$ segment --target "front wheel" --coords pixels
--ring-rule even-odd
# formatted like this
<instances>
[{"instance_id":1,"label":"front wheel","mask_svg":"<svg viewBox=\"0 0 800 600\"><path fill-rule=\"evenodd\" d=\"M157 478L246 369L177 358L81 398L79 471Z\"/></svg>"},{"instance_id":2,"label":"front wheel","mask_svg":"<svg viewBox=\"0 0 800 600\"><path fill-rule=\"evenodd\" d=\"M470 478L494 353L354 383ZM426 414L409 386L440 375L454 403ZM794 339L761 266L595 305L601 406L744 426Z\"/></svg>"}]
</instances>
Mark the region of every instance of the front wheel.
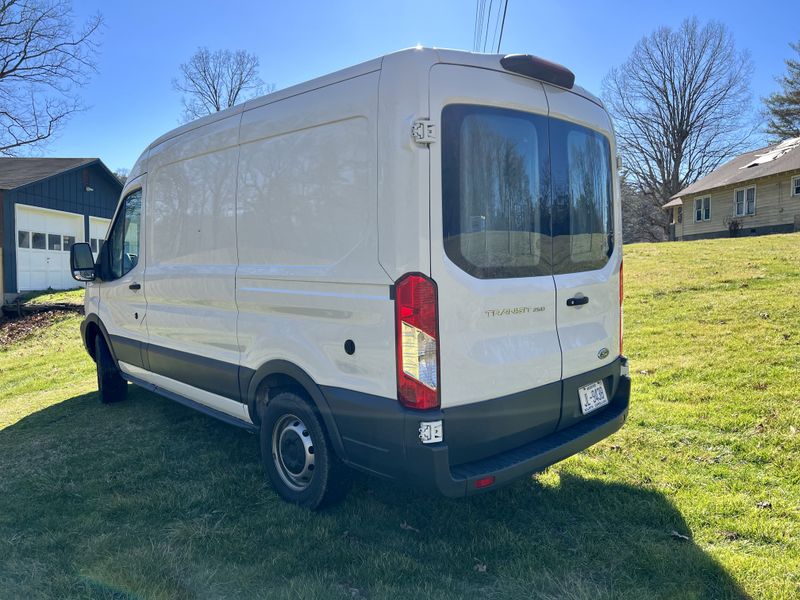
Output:
<instances>
[{"instance_id":1,"label":"front wheel","mask_svg":"<svg viewBox=\"0 0 800 600\"><path fill-rule=\"evenodd\" d=\"M99 396L102 403L107 404L121 401L125 399L127 394L127 383L121 376L116 365L109 349L102 335L98 334L95 338L95 356Z\"/></svg>"},{"instance_id":2,"label":"front wheel","mask_svg":"<svg viewBox=\"0 0 800 600\"><path fill-rule=\"evenodd\" d=\"M333 451L320 419L309 404L295 392L281 392L268 402L262 418L260 433L260 442L262 461L265 472L276 492L286 501L314 510L339 499L345 488L345 468Z\"/></svg>"}]
</instances>

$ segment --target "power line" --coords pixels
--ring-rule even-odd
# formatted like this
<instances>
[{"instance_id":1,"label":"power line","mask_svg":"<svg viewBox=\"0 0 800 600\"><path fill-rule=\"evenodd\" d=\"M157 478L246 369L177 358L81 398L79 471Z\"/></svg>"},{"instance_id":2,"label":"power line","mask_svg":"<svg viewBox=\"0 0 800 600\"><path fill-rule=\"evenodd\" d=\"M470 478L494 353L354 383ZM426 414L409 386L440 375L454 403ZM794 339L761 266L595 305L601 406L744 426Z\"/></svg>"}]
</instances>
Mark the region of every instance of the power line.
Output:
<instances>
[{"instance_id":1,"label":"power line","mask_svg":"<svg viewBox=\"0 0 800 600\"><path fill-rule=\"evenodd\" d=\"M492 15L492 6L494 0L490 0L488 12L486 20L486 24L485 33L483 37L483 41L482 52L486 52L486 44L488 40L488 33Z\"/></svg>"},{"instance_id":2,"label":"power line","mask_svg":"<svg viewBox=\"0 0 800 600\"><path fill-rule=\"evenodd\" d=\"M497 46L497 53L501 52L500 51L500 47L502 42L502 39L508 4L508 0L505 0L501 25L499 38Z\"/></svg>"},{"instance_id":3,"label":"power line","mask_svg":"<svg viewBox=\"0 0 800 600\"><path fill-rule=\"evenodd\" d=\"M497 38L498 30L500 22L500 14L502 10L503 3L498 1L497 15L495 19L495 25L493 35L492 42L489 49L495 49L495 42Z\"/></svg>"}]
</instances>

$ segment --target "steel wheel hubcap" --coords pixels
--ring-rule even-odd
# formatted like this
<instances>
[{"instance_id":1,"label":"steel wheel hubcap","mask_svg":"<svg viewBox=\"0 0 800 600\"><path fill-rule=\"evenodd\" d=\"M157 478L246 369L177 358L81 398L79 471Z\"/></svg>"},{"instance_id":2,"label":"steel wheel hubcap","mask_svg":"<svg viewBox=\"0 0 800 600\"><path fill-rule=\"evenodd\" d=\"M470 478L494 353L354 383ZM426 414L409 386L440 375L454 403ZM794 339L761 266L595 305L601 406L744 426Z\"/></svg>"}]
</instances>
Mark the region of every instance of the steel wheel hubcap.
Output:
<instances>
[{"instance_id":1,"label":"steel wheel hubcap","mask_svg":"<svg viewBox=\"0 0 800 600\"><path fill-rule=\"evenodd\" d=\"M314 444L307 426L296 416L289 413L280 417L273 428L272 439L272 454L274 463L279 475L284 483L291 489L295 491L302 491L310 485L315 467Z\"/></svg>"}]
</instances>

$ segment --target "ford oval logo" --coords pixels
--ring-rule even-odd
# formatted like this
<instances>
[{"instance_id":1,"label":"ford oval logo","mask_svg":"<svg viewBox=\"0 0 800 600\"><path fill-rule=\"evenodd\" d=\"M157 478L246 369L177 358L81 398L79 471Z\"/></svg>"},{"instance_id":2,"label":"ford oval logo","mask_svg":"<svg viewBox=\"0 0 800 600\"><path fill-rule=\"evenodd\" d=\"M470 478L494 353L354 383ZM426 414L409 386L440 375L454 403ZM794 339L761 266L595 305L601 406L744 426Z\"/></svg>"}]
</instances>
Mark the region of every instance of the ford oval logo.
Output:
<instances>
[{"instance_id":1,"label":"ford oval logo","mask_svg":"<svg viewBox=\"0 0 800 600\"><path fill-rule=\"evenodd\" d=\"M608 348L602 348L598 351L597 355L598 359L602 360L603 359L607 358L609 356L609 352Z\"/></svg>"}]
</instances>

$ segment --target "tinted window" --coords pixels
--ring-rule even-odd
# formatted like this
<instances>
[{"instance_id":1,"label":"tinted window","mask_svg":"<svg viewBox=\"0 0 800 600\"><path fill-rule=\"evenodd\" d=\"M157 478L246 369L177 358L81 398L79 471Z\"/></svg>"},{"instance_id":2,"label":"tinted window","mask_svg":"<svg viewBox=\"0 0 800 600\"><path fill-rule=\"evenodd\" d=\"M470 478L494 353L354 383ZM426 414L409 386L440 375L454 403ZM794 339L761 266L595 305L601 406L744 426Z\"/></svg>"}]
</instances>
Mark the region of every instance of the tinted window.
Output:
<instances>
[{"instance_id":1,"label":"tinted window","mask_svg":"<svg viewBox=\"0 0 800 600\"><path fill-rule=\"evenodd\" d=\"M554 272L558 274L599 269L605 265L613 249L613 215L610 147L607 138L600 133L563 121L551 119L551 136L555 203L553 227L554 231L553 256Z\"/></svg>"},{"instance_id":2,"label":"tinted window","mask_svg":"<svg viewBox=\"0 0 800 600\"><path fill-rule=\"evenodd\" d=\"M141 190L137 190L126 197L118 213L109 237L109 264L113 279L121 277L130 271L138 264L140 235L141 199L142 199Z\"/></svg>"},{"instance_id":3,"label":"tinted window","mask_svg":"<svg viewBox=\"0 0 800 600\"><path fill-rule=\"evenodd\" d=\"M484 278L520 277L594 270L604 267L613 249L613 204L610 147L608 139L598 132L564 121L517 111L472 105L448 105L442 112L443 235L446 255L458 266L475 277Z\"/></svg>"},{"instance_id":4,"label":"tinted window","mask_svg":"<svg viewBox=\"0 0 800 600\"><path fill-rule=\"evenodd\" d=\"M521 277L550 273L549 215L547 210L548 172L547 122L545 117L500 109L462 105L450 105L443 110L443 189L444 243L447 256L462 269L479 278Z\"/></svg>"}]
</instances>

